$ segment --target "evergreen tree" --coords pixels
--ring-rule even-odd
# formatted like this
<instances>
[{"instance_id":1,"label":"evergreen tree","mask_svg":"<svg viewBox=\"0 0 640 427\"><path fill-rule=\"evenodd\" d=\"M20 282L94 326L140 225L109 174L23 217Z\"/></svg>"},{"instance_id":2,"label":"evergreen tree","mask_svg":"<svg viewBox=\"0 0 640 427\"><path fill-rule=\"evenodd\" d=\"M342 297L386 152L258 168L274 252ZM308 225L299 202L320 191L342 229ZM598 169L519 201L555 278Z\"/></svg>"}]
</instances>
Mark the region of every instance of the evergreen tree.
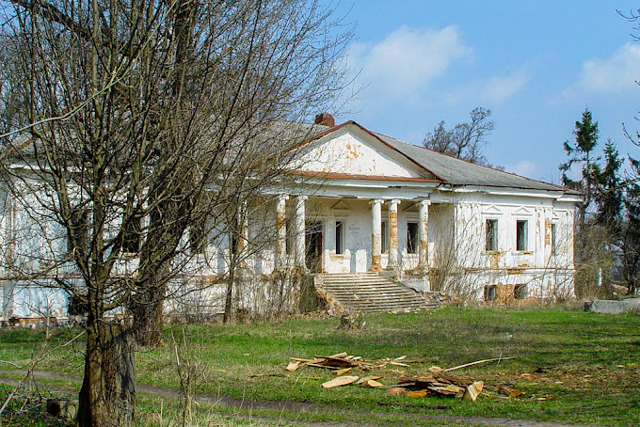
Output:
<instances>
[{"instance_id":1,"label":"evergreen tree","mask_svg":"<svg viewBox=\"0 0 640 427\"><path fill-rule=\"evenodd\" d=\"M605 144L604 153L605 164L603 169L598 164L594 164L592 168L592 181L595 191L593 196L596 207L595 223L606 228L610 235L613 243L619 236L620 229L622 225L622 215L625 185L619 174L622 163L618 151L613 143L610 141Z\"/></svg>"},{"instance_id":2,"label":"evergreen tree","mask_svg":"<svg viewBox=\"0 0 640 427\"><path fill-rule=\"evenodd\" d=\"M630 157L632 179L629 182L624 200L624 204L626 215L624 227L621 237L622 263L623 273L630 294L636 293L639 287L640 271L640 161Z\"/></svg>"},{"instance_id":3,"label":"evergreen tree","mask_svg":"<svg viewBox=\"0 0 640 427\"><path fill-rule=\"evenodd\" d=\"M563 185L569 188L581 191L583 192L584 198L582 202L578 204L578 209L577 222L578 228L584 228L585 224L587 210L593 199L594 190L593 175L593 167L598 158L593 156L593 152L598 143L598 123L593 121L592 114L588 108L582 114L582 121L575 121L575 146L570 145L568 141L564 141L564 148L569 159L566 163L561 164L559 168L563 173L562 177ZM581 165L581 174L578 180L571 179L567 174L575 164Z\"/></svg>"}]
</instances>

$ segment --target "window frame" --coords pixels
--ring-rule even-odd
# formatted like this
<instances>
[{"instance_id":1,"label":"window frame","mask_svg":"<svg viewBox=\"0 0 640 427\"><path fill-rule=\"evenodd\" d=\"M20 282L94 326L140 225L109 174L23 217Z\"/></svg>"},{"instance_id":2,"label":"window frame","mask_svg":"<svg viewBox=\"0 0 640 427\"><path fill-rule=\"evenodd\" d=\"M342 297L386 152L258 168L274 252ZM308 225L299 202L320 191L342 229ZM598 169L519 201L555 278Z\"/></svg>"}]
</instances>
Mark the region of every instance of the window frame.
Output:
<instances>
[{"instance_id":1,"label":"window frame","mask_svg":"<svg viewBox=\"0 0 640 427\"><path fill-rule=\"evenodd\" d=\"M516 222L516 251L521 252L529 252L529 219L517 219Z\"/></svg>"},{"instance_id":2,"label":"window frame","mask_svg":"<svg viewBox=\"0 0 640 427\"><path fill-rule=\"evenodd\" d=\"M345 221L341 219L337 219L335 222L334 232L335 230L335 252L338 256L344 254L345 248L344 242L345 236Z\"/></svg>"},{"instance_id":3,"label":"window frame","mask_svg":"<svg viewBox=\"0 0 640 427\"><path fill-rule=\"evenodd\" d=\"M484 301L489 302L496 301L497 291L497 285L485 285L484 290Z\"/></svg>"},{"instance_id":4,"label":"window frame","mask_svg":"<svg viewBox=\"0 0 640 427\"><path fill-rule=\"evenodd\" d=\"M388 245L389 234L389 230L388 223L386 220L382 220L384 221L381 221L381 253L387 253L388 251L389 243Z\"/></svg>"},{"instance_id":5,"label":"window frame","mask_svg":"<svg viewBox=\"0 0 640 427\"><path fill-rule=\"evenodd\" d=\"M407 221L406 246L407 254L417 254L419 249L419 236L418 221ZM414 234L411 230L415 230ZM412 239L412 234L414 235Z\"/></svg>"},{"instance_id":6,"label":"window frame","mask_svg":"<svg viewBox=\"0 0 640 427\"><path fill-rule=\"evenodd\" d=\"M527 298L528 294L528 288L527 284L515 284L514 287L514 291L513 293L514 299L519 300L523 300Z\"/></svg>"},{"instance_id":7,"label":"window frame","mask_svg":"<svg viewBox=\"0 0 640 427\"><path fill-rule=\"evenodd\" d=\"M485 252L499 252L499 220L496 218L485 218ZM489 225L491 223L495 225L490 229ZM493 236L490 236L490 231L492 231ZM489 244L493 241L493 245Z\"/></svg>"}]
</instances>

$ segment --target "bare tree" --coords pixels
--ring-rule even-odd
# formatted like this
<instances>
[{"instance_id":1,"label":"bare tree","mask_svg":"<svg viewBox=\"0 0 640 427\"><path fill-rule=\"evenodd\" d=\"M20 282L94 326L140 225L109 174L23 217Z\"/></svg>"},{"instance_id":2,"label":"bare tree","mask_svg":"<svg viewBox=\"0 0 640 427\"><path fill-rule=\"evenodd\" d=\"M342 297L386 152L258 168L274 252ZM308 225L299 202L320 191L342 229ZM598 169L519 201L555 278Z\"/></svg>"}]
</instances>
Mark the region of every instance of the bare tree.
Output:
<instances>
[{"instance_id":1,"label":"bare tree","mask_svg":"<svg viewBox=\"0 0 640 427\"><path fill-rule=\"evenodd\" d=\"M168 295L167 283L183 274L193 251L183 237L191 227L224 222L243 200L280 176L294 152L287 149L300 140L300 132L291 132L292 122L326 108L341 90L340 56L349 35L337 29L328 11L314 0L190 1L93 0L89 2L62 0L14 0L2 3L2 54L7 63L1 93L3 148L2 169L9 205L18 209L13 228L25 243L5 252L5 266L17 279L63 288L87 309L85 375L79 398L78 425L126 425L132 423L135 400L132 336L151 336L147 343L158 342L163 300ZM136 322L125 315L122 321L112 320L114 314L125 313L128 306Z\"/></svg>"},{"instance_id":2,"label":"bare tree","mask_svg":"<svg viewBox=\"0 0 640 427\"><path fill-rule=\"evenodd\" d=\"M439 152L477 164L488 165L487 160L482 152L483 147L486 145L486 139L490 133L494 130L495 124L491 119L491 110L481 107L477 107L470 112L470 122L457 124L453 129L447 130L443 120L435 127L433 131L427 134L423 142L424 147Z\"/></svg>"}]
</instances>

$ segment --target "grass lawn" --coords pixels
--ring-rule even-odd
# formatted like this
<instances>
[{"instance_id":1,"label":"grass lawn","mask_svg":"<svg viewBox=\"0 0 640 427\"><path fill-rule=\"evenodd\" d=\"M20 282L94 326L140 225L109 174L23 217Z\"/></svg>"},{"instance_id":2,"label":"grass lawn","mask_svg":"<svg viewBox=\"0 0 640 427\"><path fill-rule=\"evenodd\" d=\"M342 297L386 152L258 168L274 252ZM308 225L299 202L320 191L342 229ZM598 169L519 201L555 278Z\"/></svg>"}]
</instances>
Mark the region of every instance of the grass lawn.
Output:
<instances>
[{"instance_id":1,"label":"grass lawn","mask_svg":"<svg viewBox=\"0 0 640 427\"><path fill-rule=\"evenodd\" d=\"M204 375L198 383L198 392L238 398L278 401L286 400L326 405L335 410L385 412L388 416L377 414L358 418L383 425L391 421L402 426L411 414L494 417L595 425L640 425L640 316L631 314L611 316L556 308L488 309L448 307L425 312L409 314L374 314L361 316L366 325L358 332L337 331L338 320L332 319L302 318L276 322L259 322L228 325L173 327L166 330L165 347L136 354L137 384L179 388L171 333L180 341L187 339L190 359L197 362ZM365 373L355 370L352 375L383 375L382 384L394 385L402 372L413 375L427 372L432 365L446 368L482 359L512 356L516 359L461 369L455 373L485 382L486 389L476 402L441 398L412 398L404 396L384 396L384 391L351 386L325 390L320 385L335 376L324 370L307 367L292 373L284 371L289 357L309 358L315 355L328 355L345 352L374 362L402 356L409 367L394 366L395 372L385 369ZM42 340L42 332L2 330L0 334L0 359L19 364L26 362ZM81 378L83 343L79 340L75 345L61 349L39 364L38 369ZM144 422L151 426L161 413L156 399L143 397L138 405ZM306 418L339 420L345 414L279 414L289 420ZM497 393L497 387L506 384L524 392L522 397L508 398ZM55 330L53 346L77 335L77 330ZM11 365L0 364L0 369L14 369Z\"/></svg>"}]
</instances>

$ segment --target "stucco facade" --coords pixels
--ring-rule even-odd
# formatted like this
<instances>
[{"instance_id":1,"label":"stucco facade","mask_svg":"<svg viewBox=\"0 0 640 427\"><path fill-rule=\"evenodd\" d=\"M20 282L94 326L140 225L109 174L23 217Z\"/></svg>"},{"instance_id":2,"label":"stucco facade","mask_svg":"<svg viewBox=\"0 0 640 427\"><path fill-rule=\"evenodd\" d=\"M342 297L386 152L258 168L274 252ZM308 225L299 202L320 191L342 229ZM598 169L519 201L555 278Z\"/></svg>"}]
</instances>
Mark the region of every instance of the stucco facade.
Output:
<instances>
[{"instance_id":1,"label":"stucco facade","mask_svg":"<svg viewBox=\"0 0 640 427\"><path fill-rule=\"evenodd\" d=\"M264 190L264 203L251 211L242 230L247 242L256 242L242 264L247 284L237 297L247 309L258 309L270 300L273 290L269 282L277 273L301 271L311 274L340 274L373 271L393 275L410 286L424 291L434 289L463 294L476 299L498 299L507 288L512 298L565 298L573 295L573 233L574 209L580 195L564 188L472 164L376 134L353 122L337 126L323 126L324 131L299 144L300 153L289 167L294 180L275 182ZM166 306L179 311L182 303L199 304L213 312L220 310L224 287L215 283L229 271L230 239L223 235L207 240L203 253L194 256L184 271L191 279L181 282L175 293L176 299ZM3 278L3 317L37 317L45 312L60 317L67 316L69 303L66 293L59 289L45 287L48 278L27 281L5 274ZM3 253L6 265L16 258L16 241L20 242L21 251L45 251L41 259L64 250L64 232L54 242L44 242L28 224L32 219L24 216L5 190L1 220ZM117 266L122 275L135 274L136 258L129 255ZM66 271L67 277L73 277L73 271Z\"/></svg>"}]
</instances>

